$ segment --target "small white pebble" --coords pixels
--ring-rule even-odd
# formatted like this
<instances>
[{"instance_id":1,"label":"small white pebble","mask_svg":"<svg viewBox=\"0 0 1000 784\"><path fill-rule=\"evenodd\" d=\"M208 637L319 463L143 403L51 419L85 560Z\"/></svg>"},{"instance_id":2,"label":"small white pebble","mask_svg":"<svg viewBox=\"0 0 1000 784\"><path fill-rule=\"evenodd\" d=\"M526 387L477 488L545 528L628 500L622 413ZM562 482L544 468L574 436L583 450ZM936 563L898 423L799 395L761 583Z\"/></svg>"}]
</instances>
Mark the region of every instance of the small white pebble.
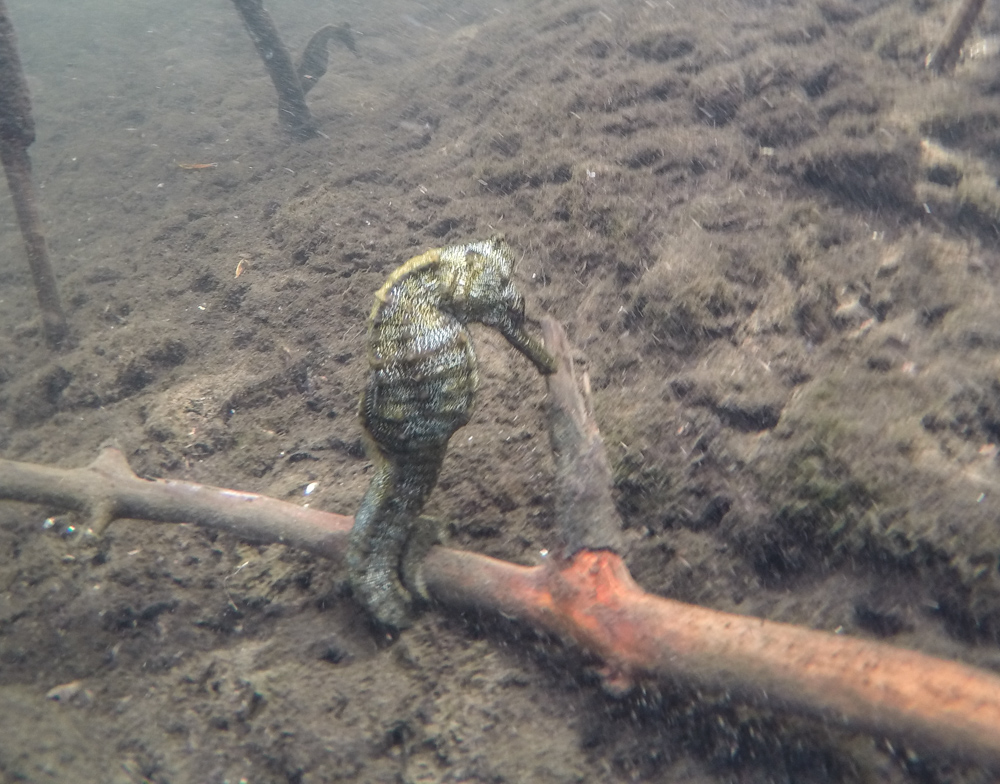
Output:
<instances>
[{"instance_id":1,"label":"small white pebble","mask_svg":"<svg viewBox=\"0 0 1000 784\"><path fill-rule=\"evenodd\" d=\"M51 689L46 694L46 699L66 703L79 693L82 688L82 682L78 680L62 684Z\"/></svg>"}]
</instances>

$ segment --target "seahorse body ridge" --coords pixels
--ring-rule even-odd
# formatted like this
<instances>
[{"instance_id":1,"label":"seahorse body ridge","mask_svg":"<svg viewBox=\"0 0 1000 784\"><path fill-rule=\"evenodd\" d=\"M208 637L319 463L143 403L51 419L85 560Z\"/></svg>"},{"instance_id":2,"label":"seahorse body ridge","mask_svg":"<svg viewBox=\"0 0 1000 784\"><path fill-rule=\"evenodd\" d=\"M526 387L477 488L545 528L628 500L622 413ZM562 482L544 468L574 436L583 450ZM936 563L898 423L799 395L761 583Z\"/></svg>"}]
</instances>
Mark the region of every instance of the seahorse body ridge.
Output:
<instances>
[{"instance_id":1,"label":"seahorse body ridge","mask_svg":"<svg viewBox=\"0 0 1000 784\"><path fill-rule=\"evenodd\" d=\"M437 480L451 435L470 420L479 380L476 358L466 324L475 321L495 328L543 373L554 372L555 361L524 327L524 299L513 284L514 253L500 236L488 240L433 249L413 258L395 270L377 293L368 322L367 344L370 372L359 410L367 452L374 465L374 475L355 518L348 553L349 580L356 595L380 623L401 629L409 624L415 599L428 598L419 565L428 549L439 540L436 522L419 514Z\"/></svg>"}]
</instances>

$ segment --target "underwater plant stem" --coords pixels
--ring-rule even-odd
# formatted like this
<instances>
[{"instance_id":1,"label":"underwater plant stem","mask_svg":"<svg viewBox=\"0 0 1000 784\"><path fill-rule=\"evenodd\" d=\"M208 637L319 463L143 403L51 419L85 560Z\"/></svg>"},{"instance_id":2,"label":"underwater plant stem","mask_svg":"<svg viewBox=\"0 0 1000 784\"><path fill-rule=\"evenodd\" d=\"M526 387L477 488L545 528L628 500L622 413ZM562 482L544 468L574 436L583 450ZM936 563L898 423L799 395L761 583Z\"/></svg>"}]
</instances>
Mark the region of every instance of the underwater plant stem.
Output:
<instances>
[{"instance_id":1,"label":"underwater plant stem","mask_svg":"<svg viewBox=\"0 0 1000 784\"><path fill-rule=\"evenodd\" d=\"M264 9L262 0L232 0L269 74L278 95L278 110L279 122L298 140L305 140L317 136L316 126L305 99L305 90L290 56L268 12Z\"/></svg>"},{"instance_id":2,"label":"underwater plant stem","mask_svg":"<svg viewBox=\"0 0 1000 784\"><path fill-rule=\"evenodd\" d=\"M469 552L434 546L423 561L423 574L432 597L451 608L503 614L574 643L605 661L605 683L612 689L626 688L638 678L659 678L727 692L764 708L806 715L833 724L899 739L916 747L961 756L1000 769L1000 677L975 668L884 644L696 606L645 593L633 580L617 552L620 533L613 505L601 496L611 491L595 454L600 439L584 396L576 390L570 346L558 324L545 320L546 348L557 358L558 370L549 380L551 433L557 454L557 499L572 512L559 518L564 532L565 550L534 567L521 566ZM307 508L259 495L170 480L137 478L118 449L107 447L89 467L64 469L0 460L0 498L57 506L88 514L97 531L119 518L192 523L261 543L279 542L327 557L343 559L353 518ZM579 465L585 482L565 484ZM570 515L580 515L585 522L572 523Z\"/></svg>"},{"instance_id":3,"label":"underwater plant stem","mask_svg":"<svg viewBox=\"0 0 1000 784\"><path fill-rule=\"evenodd\" d=\"M984 0L959 0L947 24L941 39L935 48L927 57L925 63L926 68L940 74L951 70L956 64L963 44L971 31L972 27L984 4Z\"/></svg>"},{"instance_id":4,"label":"underwater plant stem","mask_svg":"<svg viewBox=\"0 0 1000 784\"><path fill-rule=\"evenodd\" d=\"M296 71L303 93L307 94L318 81L327 71L329 58L328 43L335 39L340 41L357 55L357 49L349 24L336 25L328 24L317 30L309 40L296 67Z\"/></svg>"},{"instance_id":5,"label":"underwater plant stem","mask_svg":"<svg viewBox=\"0 0 1000 784\"><path fill-rule=\"evenodd\" d=\"M0 0L0 155L27 252L28 262L42 315L44 336L51 347L58 347L68 335L68 327L47 250L41 222L37 209L28 148L35 138L28 88L20 62L13 30L4 2Z\"/></svg>"},{"instance_id":6,"label":"underwater plant stem","mask_svg":"<svg viewBox=\"0 0 1000 784\"><path fill-rule=\"evenodd\" d=\"M611 467L591 407L589 378L585 372L578 382L574 367L573 349L561 324L551 317L546 317L541 321L545 350L555 359L556 371L546 376L548 395L547 400L550 440L555 461L556 475L555 490L556 494L555 513L561 546L560 557L568 557L581 550L606 550L620 552L623 544L621 520L618 516L611 493L613 483Z\"/></svg>"}]
</instances>

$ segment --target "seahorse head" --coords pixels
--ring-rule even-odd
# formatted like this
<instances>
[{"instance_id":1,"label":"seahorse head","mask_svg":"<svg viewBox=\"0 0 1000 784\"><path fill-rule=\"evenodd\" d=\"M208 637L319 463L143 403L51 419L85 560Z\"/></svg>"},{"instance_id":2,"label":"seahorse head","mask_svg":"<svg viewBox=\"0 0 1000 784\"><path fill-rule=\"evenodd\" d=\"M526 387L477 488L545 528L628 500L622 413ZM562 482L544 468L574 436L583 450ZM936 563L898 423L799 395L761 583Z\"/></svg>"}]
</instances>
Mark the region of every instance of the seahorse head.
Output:
<instances>
[{"instance_id":1,"label":"seahorse head","mask_svg":"<svg viewBox=\"0 0 1000 784\"><path fill-rule=\"evenodd\" d=\"M513 252L502 236L498 235L484 241L452 246L443 249L441 261L452 269L448 309L463 322L478 322L498 329L503 333L519 328L524 320L524 299L513 283L514 259Z\"/></svg>"}]
</instances>

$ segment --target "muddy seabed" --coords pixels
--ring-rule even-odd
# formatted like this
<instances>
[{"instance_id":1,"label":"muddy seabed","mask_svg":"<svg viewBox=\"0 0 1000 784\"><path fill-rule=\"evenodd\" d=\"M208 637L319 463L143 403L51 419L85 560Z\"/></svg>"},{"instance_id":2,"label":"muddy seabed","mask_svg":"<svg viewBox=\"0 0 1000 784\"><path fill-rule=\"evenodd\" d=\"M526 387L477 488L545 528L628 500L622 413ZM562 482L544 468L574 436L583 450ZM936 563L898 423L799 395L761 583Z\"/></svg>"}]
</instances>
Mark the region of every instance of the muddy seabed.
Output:
<instances>
[{"instance_id":1,"label":"muddy seabed","mask_svg":"<svg viewBox=\"0 0 1000 784\"><path fill-rule=\"evenodd\" d=\"M295 144L279 132L273 89L230 3L10 2L37 113L38 139L32 150L51 250L75 334L70 349L46 350L9 198L0 210L0 454L8 458L76 467L115 438L137 472L267 493L320 507L351 514L368 483L354 410L366 368L362 331L373 293L391 268L426 248L501 232L524 254L518 273L531 312L561 318L589 366L636 578L649 590L711 607L867 637L1000 671L1000 475L996 456L1000 433L1000 247L1000 62L969 58L951 79L930 78L921 66L948 9L932 0L785 2L473 2L269 2L268 8L296 52L322 23L351 23L359 54L334 47L329 71L308 98L325 136ZM433 611L393 642L375 633L346 591L342 566L277 546L259 547L185 526L120 521L97 543L63 535L71 521L52 510L0 504L0 774L5 782L245 782L987 781L986 773L957 761L667 684L612 699L574 655L518 626ZM452 544L527 564L555 542L542 380L495 335L476 331L484 382L475 421L456 436L429 511L449 520ZM989 5L974 36L998 32L1000 9ZM60 702L44 699L51 688L75 681ZM188 171L177 163L218 163Z\"/></svg>"}]
</instances>

